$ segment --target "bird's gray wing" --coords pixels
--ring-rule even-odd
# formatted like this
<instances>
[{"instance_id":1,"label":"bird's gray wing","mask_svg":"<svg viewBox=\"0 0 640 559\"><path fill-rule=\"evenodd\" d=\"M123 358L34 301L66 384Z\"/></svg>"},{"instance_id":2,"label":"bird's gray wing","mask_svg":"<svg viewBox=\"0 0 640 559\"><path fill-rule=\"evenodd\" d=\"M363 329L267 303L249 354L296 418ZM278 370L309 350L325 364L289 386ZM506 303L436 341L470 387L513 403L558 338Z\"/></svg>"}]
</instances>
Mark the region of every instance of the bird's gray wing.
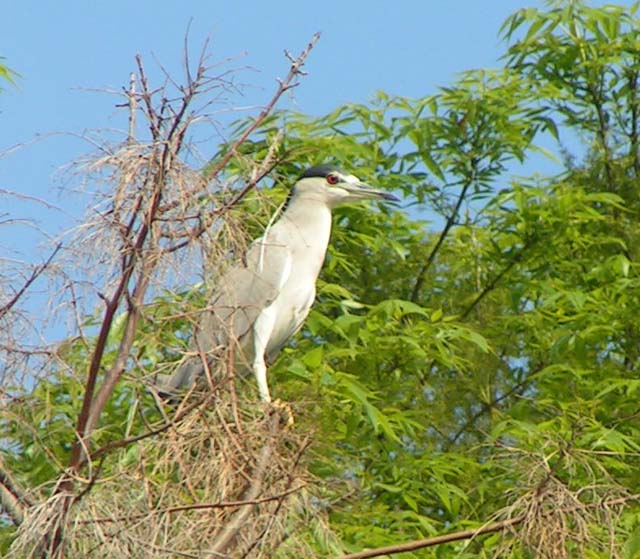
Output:
<instances>
[{"instance_id":1,"label":"bird's gray wing","mask_svg":"<svg viewBox=\"0 0 640 559\"><path fill-rule=\"evenodd\" d=\"M190 350L194 355L184 360L174 373L160 382L160 390L169 394L175 393L179 389L191 386L204 371L201 354L213 354L233 344L240 344L242 340L250 331L259 314L275 300L291 269L291 253L286 244L260 238L253 242L246 255L245 262L234 266L221 276L216 287L209 307L204 311L196 328Z\"/></svg>"},{"instance_id":2,"label":"bird's gray wing","mask_svg":"<svg viewBox=\"0 0 640 559\"><path fill-rule=\"evenodd\" d=\"M220 278L209 308L204 314L198 328L197 342L200 350L211 348L213 339L217 346L227 346L231 343L240 341L249 331L260 313L272 303L278 295L289 274L291 257L290 251L286 245L257 239L251 246L242 265L236 265Z\"/></svg>"}]
</instances>

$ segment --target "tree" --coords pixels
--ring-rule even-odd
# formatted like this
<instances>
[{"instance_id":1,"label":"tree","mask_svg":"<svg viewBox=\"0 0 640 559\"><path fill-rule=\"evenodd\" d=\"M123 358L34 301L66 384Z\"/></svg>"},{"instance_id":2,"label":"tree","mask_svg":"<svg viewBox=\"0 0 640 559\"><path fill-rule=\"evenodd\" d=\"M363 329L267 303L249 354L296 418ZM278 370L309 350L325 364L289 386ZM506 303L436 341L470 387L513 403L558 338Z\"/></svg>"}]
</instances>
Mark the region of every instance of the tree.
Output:
<instances>
[{"instance_id":1,"label":"tree","mask_svg":"<svg viewBox=\"0 0 640 559\"><path fill-rule=\"evenodd\" d=\"M640 548L638 457L638 195L638 20L635 7L590 7L574 0L516 12L502 27L506 48L504 69L469 72L457 82L421 100L380 94L370 105L347 105L319 119L273 111L239 123L235 135L200 172L179 159L187 120L159 120L149 86L128 98L134 115L139 102L154 133L176 134L168 141L139 144L131 139L93 168L101 175L113 168L99 225L82 233L90 241L107 239L99 272L106 277L106 309L78 324L80 337L72 338L47 362L45 379L30 392L14 387L3 412L4 488L23 487L17 501L23 520L4 507L18 528L6 522L4 541L13 554L122 555L197 556L213 551L232 556L322 557L329 556L371 557L396 552L405 557L636 557ZM172 258L203 265L190 249L202 250L209 275L268 221L269 215L301 168L328 159L405 195L409 205L372 214L356 207L340 209L317 303L303 331L270 369L278 397L292 404L296 422L290 430L258 406L254 388L220 363L211 390L189 396L176 408L154 405L144 383L160 371L174 367L198 310L206 302L207 285L171 280L154 272L170 268ZM558 176L520 178L513 168L541 150L556 155L564 165ZM199 69L190 86L210 84ZM273 182L272 189L253 189L267 175ZM91 379L102 388L91 398ZM90 419L96 401L104 407Z\"/></svg>"}]
</instances>

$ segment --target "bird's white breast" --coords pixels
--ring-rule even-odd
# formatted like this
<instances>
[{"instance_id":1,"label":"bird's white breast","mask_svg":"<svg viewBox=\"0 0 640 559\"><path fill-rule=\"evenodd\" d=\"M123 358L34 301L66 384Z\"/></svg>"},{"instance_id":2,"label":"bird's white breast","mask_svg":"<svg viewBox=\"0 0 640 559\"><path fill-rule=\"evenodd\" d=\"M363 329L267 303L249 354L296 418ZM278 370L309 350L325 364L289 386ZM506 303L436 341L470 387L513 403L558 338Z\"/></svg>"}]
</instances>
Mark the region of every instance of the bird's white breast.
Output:
<instances>
[{"instance_id":1,"label":"bird's white breast","mask_svg":"<svg viewBox=\"0 0 640 559\"><path fill-rule=\"evenodd\" d=\"M322 204L308 204L288 209L268 233L266 238L267 242L282 243L289 247L290 252L287 264L288 269L283 275L280 293L267 310L275 319L272 333L267 346L267 357L271 360L302 325L315 299L316 281L323 264L329 240L331 227L331 214L329 208Z\"/></svg>"}]
</instances>

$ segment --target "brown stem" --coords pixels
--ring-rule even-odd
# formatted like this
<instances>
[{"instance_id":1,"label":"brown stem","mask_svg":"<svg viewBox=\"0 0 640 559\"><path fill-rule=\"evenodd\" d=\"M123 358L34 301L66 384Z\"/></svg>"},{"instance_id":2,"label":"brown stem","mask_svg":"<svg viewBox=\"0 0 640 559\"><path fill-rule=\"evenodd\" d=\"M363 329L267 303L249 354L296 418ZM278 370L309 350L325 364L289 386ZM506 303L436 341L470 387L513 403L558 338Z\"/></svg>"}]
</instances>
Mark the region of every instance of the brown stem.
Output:
<instances>
[{"instance_id":1,"label":"brown stem","mask_svg":"<svg viewBox=\"0 0 640 559\"><path fill-rule=\"evenodd\" d=\"M458 196L455 207L448 217L444 227L441 232L434 246L430 252L426 260L418 273L410 299L412 302L416 302L425 280L426 275L451 228L454 226L462 204L469 188L473 183L475 175L473 170L462 186L461 192Z\"/></svg>"},{"instance_id":2,"label":"brown stem","mask_svg":"<svg viewBox=\"0 0 640 559\"><path fill-rule=\"evenodd\" d=\"M305 485L301 485L295 487L289 488L278 494L249 500L229 501L223 501L216 503L198 503L190 505L175 506L134 515L115 517L106 517L83 520L78 520L78 524L98 523L111 523L125 521L132 521L144 519L151 516L171 514L190 511L245 507L281 500L305 487Z\"/></svg>"},{"instance_id":3,"label":"brown stem","mask_svg":"<svg viewBox=\"0 0 640 559\"><path fill-rule=\"evenodd\" d=\"M22 523L24 516L24 507L34 505L33 501L26 492L15 479L0 457L0 505L3 511L7 513L14 525L18 525Z\"/></svg>"},{"instance_id":4,"label":"brown stem","mask_svg":"<svg viewBox=\"0 0 640 559\"><path fill-rule=\"evenodd\" d=\"M269 103L265 106L254 121L236 141L232 144L227 152L208 175L209 179L215 177L227 164L235 154L238 147L244 143L250 135L264 120L271 112L281 96L287 91L298 84L292 83L295 78L302 73L301 69L311 51L314 47L320 37L320 33L316 32L305 49L300 54L297 58L292 61L290 69L284 80L279 82L279 86Z\"/></svg>"},{"instance_id":5,"label":"brown stem","mask_svg":"<svg viewBox=\"0 0 640 559\"><path fill-rule=\"evenodd\" d=\"M288 474L285 490L281 494L277 501L276 507L271 513L268 521L260 533L255 537L253 542L245 549L242 555L242 559L252 556L252 552L259 544L271 528L277 517L284 503L286 497L294 491L290 490L294 480L294 474L306 449L310 446L311 437L309 434L302 443Z\"/></svg>"},{"instance_id":6,"label":"brown stem","mask_svg":"<svg viewBox=\"0 0 640 559\"><path fill-rule=\"evenodd\" d=\"M59 250L60 250L62 245L58 244L44 263L35 267L29 277L9 301L0 307L0 318L5 314L11 310L31 285L45 270L51 263Z\"/></svg>"},{"instance_id":7,"label":"brown stem","mask_svg":"<svg viewBox=\"0 0 640 559\"><path fill-rule=\"evenodd\" d=\"M252 473L252 482L247 488L243 497L242 501L252 501L257 499L262 489L263 483L274 451L276 446L276 438L280 419L279 414L275 413L269 419L269 438L262 448L256 461L256 465ZM253 511L253 507L243 507L234 513L230 520L216 537L215 545L211 551L214 555L221 554L225 554L234 541L245 524L248 517Z\"/></svg>"},{"instance_id":8,"label":"brown stem","mask_svg":"<svg viewBox=\"0 0 640 559\"><path fill-rule=\"evenodd\" d=\"M371 549L340 556L339 559L365 559L398 553L403 553L447 543L475 538L475 537L486 534L505 531L508 528L521 524L527 519L527 515L521 515L516 517L487 525L477 529L470 529L434 537L416 540L410 542ZM592 504L583 506L590 508L594 508L604 506L610 507L624 504L627 502L640 499L640 495L631 495L633 496L622 497ZM577 507L563 509L564 512L570 512L577 509ZM558 511L549 511L549 515Z\"/></svg>"}]
</instances>

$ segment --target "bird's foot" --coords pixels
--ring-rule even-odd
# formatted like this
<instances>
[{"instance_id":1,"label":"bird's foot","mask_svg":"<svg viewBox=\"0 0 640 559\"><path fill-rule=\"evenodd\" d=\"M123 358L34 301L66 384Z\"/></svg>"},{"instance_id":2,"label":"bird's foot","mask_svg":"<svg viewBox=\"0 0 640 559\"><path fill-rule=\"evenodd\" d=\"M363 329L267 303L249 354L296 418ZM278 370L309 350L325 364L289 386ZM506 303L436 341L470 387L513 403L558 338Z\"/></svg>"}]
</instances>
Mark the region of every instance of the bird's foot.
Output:
<instances>
[{"instance_id":1,"label":"bird's foot","mask_svg":"<svg viewBox=\"0 0 640 559\"><path fill-rule=\"evenodd\" d=\"M274 412L279 414L281 420L288 428L294 424L294 417L292 409L289 403L277 399L268 403L271 408Z\"/></svg>"}]
</instances>

